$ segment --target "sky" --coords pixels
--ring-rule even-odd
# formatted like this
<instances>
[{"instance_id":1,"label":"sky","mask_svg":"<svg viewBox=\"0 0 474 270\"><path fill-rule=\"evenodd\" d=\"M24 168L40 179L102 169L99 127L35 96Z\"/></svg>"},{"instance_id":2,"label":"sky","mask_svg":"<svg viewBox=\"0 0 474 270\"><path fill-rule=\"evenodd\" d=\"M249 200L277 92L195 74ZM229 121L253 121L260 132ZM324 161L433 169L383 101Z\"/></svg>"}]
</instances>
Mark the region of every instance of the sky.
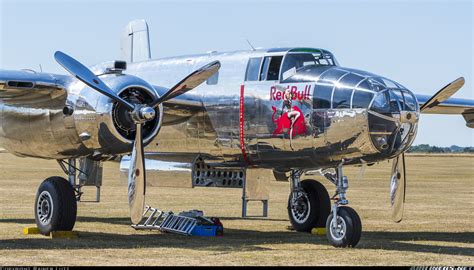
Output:
<instances>
[{"instance_id":1,"label":"sky","mask_svg":"<svg viewBox=\"0 0 474 270\"><path fill-rule=\"evenodd\" d=\"M44 72L67 74L54 60L53 55L57 49L66 52L87 65L120 58L120 36L127 23L135 19L145 19L149 23L152 54L153 58L200 53L213 50L226 51L249 49L246 39L250 40L254 47L317 47L327 49L334 53L341 66L365 70L395 80L416 93L432 95L448 83L461 76L466 79L466 85L453 97L474 99L473 21L474 5L472 1L418 1L309 1L289 0L267 1L227 1L223 0L203 1L146 1L142 0L46 1L0 0L0 68L13 70L27 68L38 70L40 64ZM466 127L461 115L421 115L416 144L474 146L474 130Z\"/></svg>"}]
</instances>

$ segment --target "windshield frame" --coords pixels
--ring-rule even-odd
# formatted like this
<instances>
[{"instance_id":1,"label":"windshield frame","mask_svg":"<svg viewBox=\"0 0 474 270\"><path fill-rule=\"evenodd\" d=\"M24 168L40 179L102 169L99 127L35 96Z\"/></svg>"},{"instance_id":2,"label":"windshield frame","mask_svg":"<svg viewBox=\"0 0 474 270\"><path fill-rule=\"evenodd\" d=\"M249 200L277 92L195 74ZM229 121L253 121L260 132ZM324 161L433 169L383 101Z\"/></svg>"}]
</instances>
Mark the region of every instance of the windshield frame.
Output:
<instances>
[{"instance_id":1,"label":"windshield frame","mask_svg":"<svg viewBox=\"0 0 474 270\"><path fill-rule=\"evenodd\" d=\"M293 75L297 73L297 72L309 67L318 66L339 66L339 65L333 54L329 52L324 50L319 50L313 49L311 50L306 50L290 51L284 54L280 68L279 81L283 81L289 78ZM298 68L292 67L284 71L283 68L286 63L288 57L292 55L301 55L304 54L312 55L315 61L315 64L306 65ZM294 73L286 78L283 78L283 74L291 70L294 69ZM332 63L330 64L316 64L316 61L322 59ZM319 58L315 58L318 53L321 57Z\"/></svg>"}]
</instances>

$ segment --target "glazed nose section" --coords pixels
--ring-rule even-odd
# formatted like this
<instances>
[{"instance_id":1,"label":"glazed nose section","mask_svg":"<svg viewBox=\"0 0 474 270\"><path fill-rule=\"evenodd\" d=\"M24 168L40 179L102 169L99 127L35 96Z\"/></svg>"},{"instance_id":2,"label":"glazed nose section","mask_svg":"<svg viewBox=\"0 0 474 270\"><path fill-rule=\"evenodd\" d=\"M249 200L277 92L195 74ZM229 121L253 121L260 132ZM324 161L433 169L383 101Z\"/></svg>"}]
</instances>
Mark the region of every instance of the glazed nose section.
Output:
<instances>
[{"instance_id":1,"label":"glazed nose section","mask_svg":"<svg viewBox=\"0 0 474 270\"><path fill-rule=\"evenodd\" d=\"M369 110L369 129L372 142L377 149L388 156L392 156L407 150L410 146L415 138L419 114L419 108L415 97L408 89L387 89L378 93L375 97Z\"/></svg>"}]
</instances>

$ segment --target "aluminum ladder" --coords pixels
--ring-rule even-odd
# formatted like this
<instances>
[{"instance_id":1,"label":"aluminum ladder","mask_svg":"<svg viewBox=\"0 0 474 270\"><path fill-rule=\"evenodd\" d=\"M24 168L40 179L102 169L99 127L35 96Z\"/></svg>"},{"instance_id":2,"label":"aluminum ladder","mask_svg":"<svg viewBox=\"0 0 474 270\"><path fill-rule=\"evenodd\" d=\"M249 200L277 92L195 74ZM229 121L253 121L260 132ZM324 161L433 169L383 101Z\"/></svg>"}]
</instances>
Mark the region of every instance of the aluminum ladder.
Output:
<instances>
[{"instance_id":1,"label":"aluminum ladder","mask_svg":"<svg viewBox=\"0 0 474 270\"><path fill-rule=\"evenodd\" d=\"M172 212L164 212L158 209L146 206L145 210L142 216L142 221L138 224L131 226L137 230L161 230L159 231L174 233L186 235L191 235L192 231L197 224L197 220L194 218L178 215L176 215Z\"/></svg>"}]
</instances>

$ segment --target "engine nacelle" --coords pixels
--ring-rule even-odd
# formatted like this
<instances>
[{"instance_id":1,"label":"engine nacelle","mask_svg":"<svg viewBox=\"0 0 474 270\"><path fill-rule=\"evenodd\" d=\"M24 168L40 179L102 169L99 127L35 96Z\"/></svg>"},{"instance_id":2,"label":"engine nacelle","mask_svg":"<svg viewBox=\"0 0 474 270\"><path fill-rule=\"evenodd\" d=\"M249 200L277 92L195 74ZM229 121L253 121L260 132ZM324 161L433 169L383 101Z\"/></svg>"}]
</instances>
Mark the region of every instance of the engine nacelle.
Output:
<instances>
[{"instance_id":1,"label":"engine nacelle","mask_svg":"<svg viewBox=\"0 0 474 270\"><path fill-rule=\"evenodd\" d=\"M94 153L92 155L100 159L102 155L107 156L121 154L131 151L135 133L136 126L129 113L125 107L106 96L87 86L80 82L71 85L70 93L67 103L67 107L72 108L72 115L74 119L75 127L80 139L87 150ZM133 104L141 103L147 104L159 96L153 87L145 81L135 76L118 73L101 75L100 78L114 91L121 97ZM156 108L156 118L143 124L144 145L147 145L158 134L161 124L163 113L162 104Z\"/></svg>"}]
</instances>

